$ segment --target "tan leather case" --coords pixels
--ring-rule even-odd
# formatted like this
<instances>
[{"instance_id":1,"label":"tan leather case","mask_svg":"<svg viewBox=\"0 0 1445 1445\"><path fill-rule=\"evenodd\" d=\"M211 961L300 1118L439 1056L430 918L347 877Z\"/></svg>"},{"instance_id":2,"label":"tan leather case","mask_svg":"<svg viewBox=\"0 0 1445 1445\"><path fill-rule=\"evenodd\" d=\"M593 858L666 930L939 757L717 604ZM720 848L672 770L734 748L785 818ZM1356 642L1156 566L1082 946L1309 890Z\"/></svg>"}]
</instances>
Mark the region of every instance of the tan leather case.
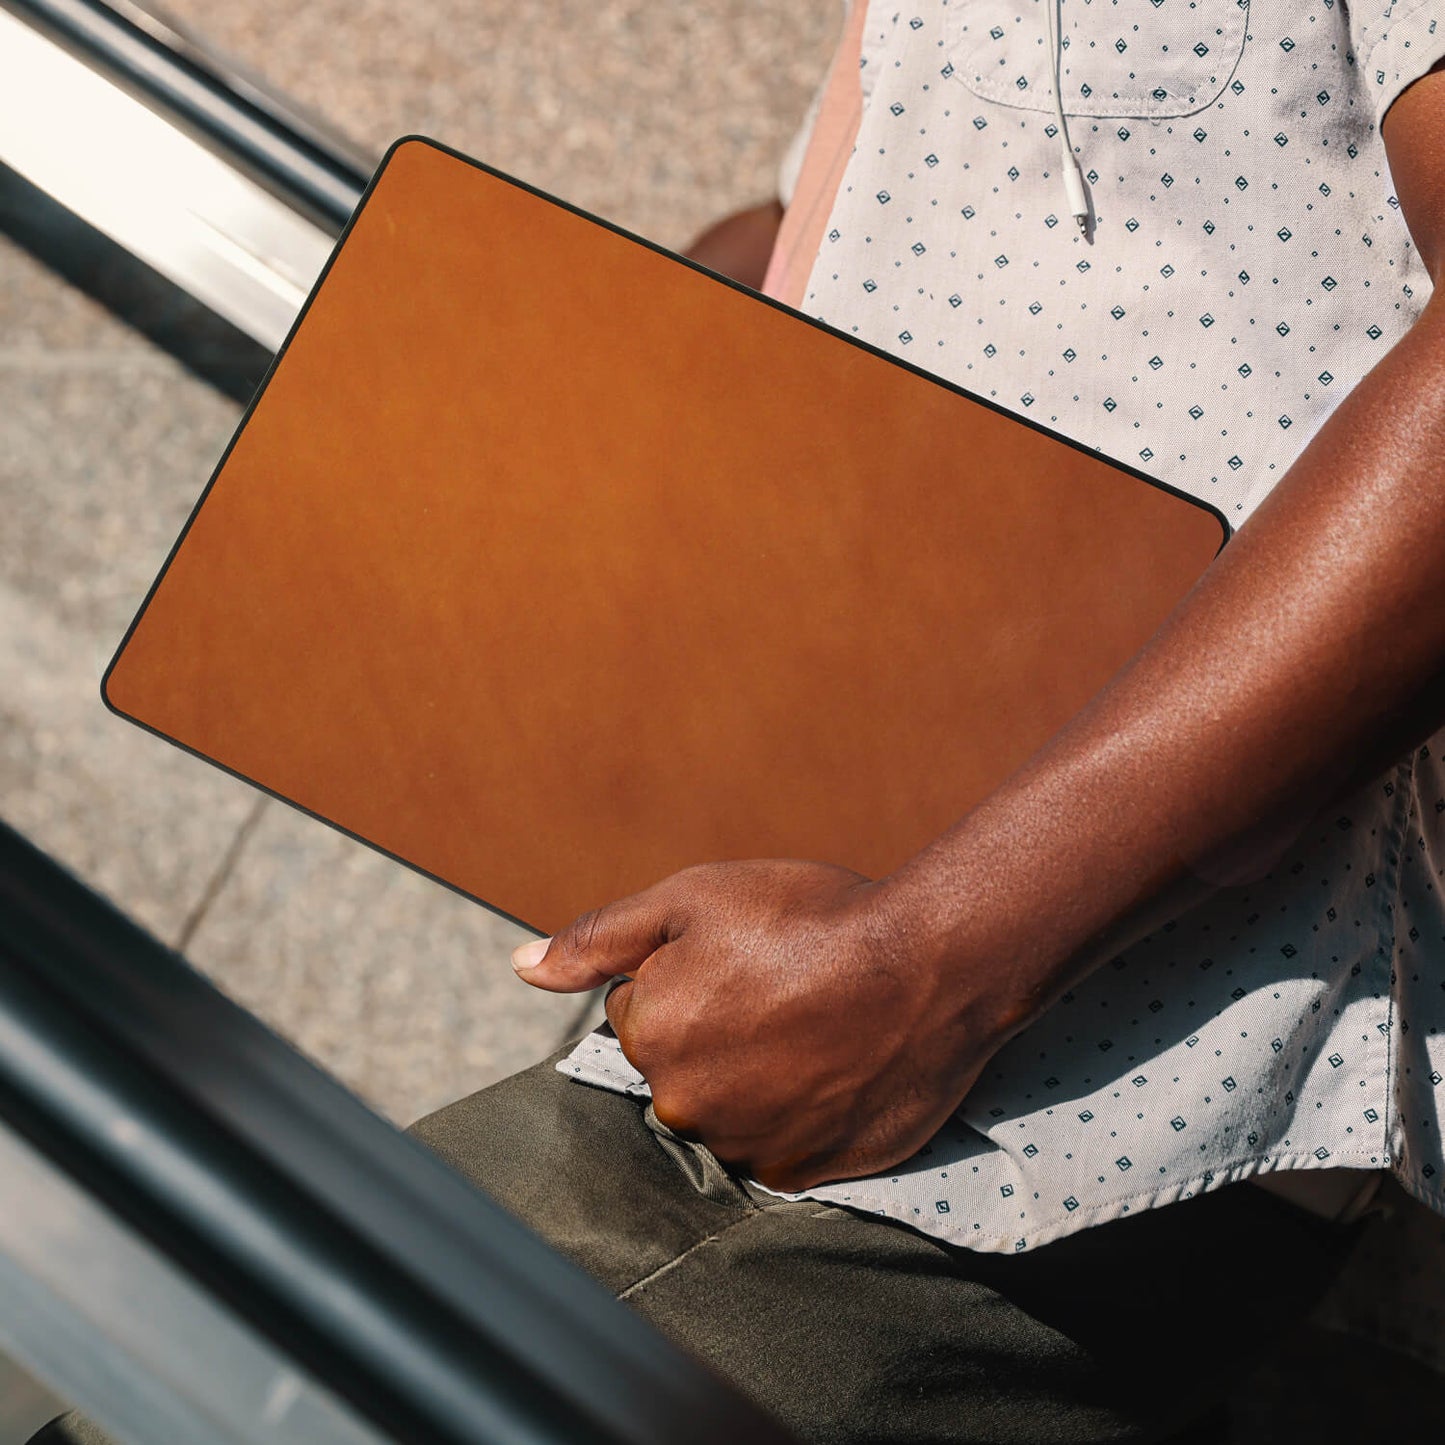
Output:
<instances>
[{"instance_id":1,"label":"tan leather case","mask_svg":"<svg viewBox=\"0 0 1445 1445\"><path fill-rule=\"evenodd\" d=\"M1227 530L1218 514L423 139L395 145L109 670L103 692L111 708L451 885L544 931L693 862L751 856L809 857L881 875L947 826L1046 739L1141 645L1217 552Z\"/></svg>"}]
</instances>

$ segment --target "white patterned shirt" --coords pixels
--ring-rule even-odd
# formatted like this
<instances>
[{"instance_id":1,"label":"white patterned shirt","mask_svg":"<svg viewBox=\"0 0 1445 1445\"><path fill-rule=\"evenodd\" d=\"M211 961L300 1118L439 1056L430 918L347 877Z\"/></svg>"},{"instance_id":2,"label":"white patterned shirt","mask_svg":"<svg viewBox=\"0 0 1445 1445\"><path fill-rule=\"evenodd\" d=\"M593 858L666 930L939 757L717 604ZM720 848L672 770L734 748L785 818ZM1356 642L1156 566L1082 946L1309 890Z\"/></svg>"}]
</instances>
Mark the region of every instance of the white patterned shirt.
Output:
<instances>
[{"instance_id":1,"label":"white patterned shirt","mask_svg":"<svg viewBox=\"0 0 1445 1445\"><path fill-rule=\"evenodd\" d=\"M1087 237L1074 225L1060 176L1046 3L1032 0L873 0L864 26L862 122L802 307L808 313L1217 506L1238 526L1270 490L1341 399L1411 326L1431 291L1398 209L1378 127L1389 102L1445 54L1445 0L1304 0L1288 6L1233 0L1061 0L1059 71L1069 139L1087 180L1094 219ZM1445 1109L1445 732L1344 804L1326 811L1259 883L1227 890L1106 964L1003 1049L931 1145L889 1174L809 1189L808 1196L887 1216L983 1251L1021 1251L1082 1228L1273 1170L1390 1169L1416 1197L1445 1213L1440 1122ZM559 1068L585 1081L640 1095L647 1086L604 1032L583 1042Z\"/></svg>"}]
</instances>

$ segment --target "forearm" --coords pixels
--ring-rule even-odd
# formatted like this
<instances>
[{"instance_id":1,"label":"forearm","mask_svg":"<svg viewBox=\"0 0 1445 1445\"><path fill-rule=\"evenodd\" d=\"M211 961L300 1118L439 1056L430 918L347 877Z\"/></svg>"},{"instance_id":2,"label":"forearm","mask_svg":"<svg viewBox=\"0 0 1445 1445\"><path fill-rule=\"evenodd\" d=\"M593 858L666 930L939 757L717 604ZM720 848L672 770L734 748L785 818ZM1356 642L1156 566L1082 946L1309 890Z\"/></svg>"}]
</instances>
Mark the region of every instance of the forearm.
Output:
<instances>
[{"instance_id":1,"label":"forearm","mask_svg":"<svg viewBox=\"0 0 1445 1445\"><path fill-rule=\"evenodd\" d=\"M997 958L994 1004L1005 1032L1021 1026L1102 959L1091 945L1163 893L1183 903L1201 894L1214 860L1260 826L1309 815L1356 770L1362 754L1387 762L1382 745L1417 740L1441 720L1431 706L1445 658L1445 302L1436 301L1340 408L1150 644L1010 782L886 882L893 916L925 958Z\"/></svg>"}]
</instances>

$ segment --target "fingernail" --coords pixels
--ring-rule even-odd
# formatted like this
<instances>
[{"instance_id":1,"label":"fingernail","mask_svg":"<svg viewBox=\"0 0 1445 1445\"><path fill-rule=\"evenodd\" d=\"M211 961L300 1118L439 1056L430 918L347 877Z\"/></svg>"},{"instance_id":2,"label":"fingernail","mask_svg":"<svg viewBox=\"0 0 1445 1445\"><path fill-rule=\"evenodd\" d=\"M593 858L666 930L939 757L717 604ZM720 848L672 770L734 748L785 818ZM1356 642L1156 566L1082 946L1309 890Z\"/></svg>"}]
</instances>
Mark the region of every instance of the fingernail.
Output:
<instances>
[{"instance_id":1,"label":"fingernail","mask_svg":"<svg viewBox=\"0 0 1445 1445\"><path fill-rule=\"evenodd\" d=\"M519 946L512 952L511 959L513 969L519 972L536 967L543 959L551 942L550 938L541 938Z\"/></svg>"}]
</instances>

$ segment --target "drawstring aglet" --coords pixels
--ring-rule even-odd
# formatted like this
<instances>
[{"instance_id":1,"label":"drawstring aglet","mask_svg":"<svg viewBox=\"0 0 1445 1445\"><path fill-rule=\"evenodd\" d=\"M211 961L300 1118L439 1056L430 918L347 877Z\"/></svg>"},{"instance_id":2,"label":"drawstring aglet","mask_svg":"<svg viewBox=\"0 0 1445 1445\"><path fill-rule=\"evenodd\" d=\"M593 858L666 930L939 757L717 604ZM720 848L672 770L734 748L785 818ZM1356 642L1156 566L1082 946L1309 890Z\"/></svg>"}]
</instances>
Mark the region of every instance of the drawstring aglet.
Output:
<instances>
[{"instance_id":1,"label":"drawstring aglet","mask_svg":"<svg viewBox=\"0 0 1445 1445\"><path fill-rule=\"evenodd\" d=\"M1061 162L1063 169L1063 178L1070 210L1082 236L1088 236L1088 204L1081 172L1077 161L1065 140L1061 149Z\"/></svg>"}]
</instances>

